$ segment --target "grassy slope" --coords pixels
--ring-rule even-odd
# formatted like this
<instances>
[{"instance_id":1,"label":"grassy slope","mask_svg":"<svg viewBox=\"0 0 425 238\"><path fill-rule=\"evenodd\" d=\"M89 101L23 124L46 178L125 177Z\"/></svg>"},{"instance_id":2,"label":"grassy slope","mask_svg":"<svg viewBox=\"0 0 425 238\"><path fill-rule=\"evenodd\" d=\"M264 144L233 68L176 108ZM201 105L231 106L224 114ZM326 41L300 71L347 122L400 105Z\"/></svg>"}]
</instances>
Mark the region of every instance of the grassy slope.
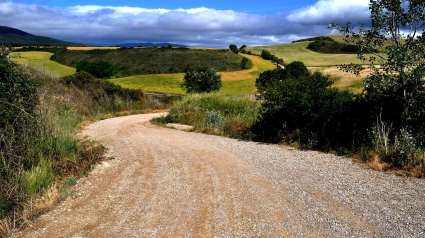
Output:
<instances>
[{"instance_id":1,"label":"grassy slope","mask_svg":"<svg viewBox=\"0 0 425 238\"><path fill-rule=\"evenodd\" d=\"M262 46L250 47L246 48L255 54L261 54L262 50L267 50L271 53L284 60L284 62L288 64L294 61L301 61L305 63L305 65L310 67L313 66L315 67L320 66L336 66L336 65L352 63L362 64L364 63L356 58L356 54L324 54L311 51L306 48L310 42L296 42L298 43L279 44L281 45Z\"/></svg>"},{"instance_id":2,"label":"grassy slope","mask_svg":"<svg viewBox=\"0 0 425 238\"><path fill-rule=\"evenodd\" d=\"M73 74L76 72L76 69L71 67L66 66L50 60L50 57L54 54L47 52L14 52L16 53L12 53L12 57L14 57L18 63L25 63L34 68L39 69L47 69L60 76L65 76Z\"/></svg>"},{"instance_id":3,"label":"grassy slope","mask_svg":"<svg viewBox=\"0 0 425 238\"><path fill-rule=\"evenodd\" d=\"M350 73L346 73L338 69L337 65L353 63L362 64L364 63L357 59L355 54L326 54L314 52L306 48L311 41L304 42L300 42L276 45L251 47L246 48L255 54L261 54L261 50L267 50L278 57L284 59L285 63L290 63L294 61L302 61L310 70L323 72L325 74L329 74L335 82L334 86L338 87L342 90L347 90L354 93L359 93L364 89L363 81L367 75L367 73L363 73L360 77ZM344 36L342 35L334 35L328 36L339 42L343 42Z\"/></svg>"},{"instance_id":4,"label":"grassy slope","mask_svg":"<svg viewBox=\"0 0 425 238\"><path fill-rule=\"evenodd\" d=\"M142 89L147 92L181 94L185 94L183 90L179 87L185 74L180 73L178 74L165 74L145 75L129 76L131 77L111 79L111 81L127 88ZM220 72L222 75L223 86L221 90L225 93L234 95L244 93L256 91L255 84L255 80L261 72L277 67L273 63L263 60L258 57L249 55L242 55L248 58L253 62L254 67L250 69L246 70L231 72Z\"/></svg>"},{"instance_id":5,"label":"grassy slope","mask_svg":"<svg viewBox=\"0 0 425 238\"><path fill-rule=\"evenodd\" d=\"M77 50L59 51L55 53L56 61L62 64L74 67L82 60L94 61L95 60L108 60L117 67L120 71L119 75L123 77L145 74L156 74L183 73L186 67L196 68L202 66L207 66L215 69L219 71L233 71L242 69L241 63L242 58L226 49L222 49L218 51L206 50L177 49L132 48L134 49L126 48L128 49L108 50Z\"/></svg>"}]
</instances>

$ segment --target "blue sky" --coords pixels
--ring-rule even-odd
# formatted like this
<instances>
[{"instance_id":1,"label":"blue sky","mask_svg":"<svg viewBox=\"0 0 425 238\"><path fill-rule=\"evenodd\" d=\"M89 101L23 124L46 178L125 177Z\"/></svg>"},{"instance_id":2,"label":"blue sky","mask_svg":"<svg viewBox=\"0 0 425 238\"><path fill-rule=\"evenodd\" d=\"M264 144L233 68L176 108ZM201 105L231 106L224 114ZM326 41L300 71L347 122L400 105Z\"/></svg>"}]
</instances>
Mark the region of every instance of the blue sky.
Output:
<instances>
[{"instance_id":1,"label":"blue sky","mask_svg":"<svg viewBox=\"0 0 425 238\"><path fill-rule=\"evenodd\" d=\"M0 24L20 29L36 35L46 36L64 40L94 45L114 45L122 43L167 42L192 46L215 47L226 47L230 44L265 45L285 43L302 38L336 33L331 31L326 27L331 23L343 23L349 20L354 23L361 22L367 22L369 18L368 0L283 0L279 1L265 0L231 0L202 1L196 0L168 1L101 0L0 0Z\"/></svg>"}]
</instances>

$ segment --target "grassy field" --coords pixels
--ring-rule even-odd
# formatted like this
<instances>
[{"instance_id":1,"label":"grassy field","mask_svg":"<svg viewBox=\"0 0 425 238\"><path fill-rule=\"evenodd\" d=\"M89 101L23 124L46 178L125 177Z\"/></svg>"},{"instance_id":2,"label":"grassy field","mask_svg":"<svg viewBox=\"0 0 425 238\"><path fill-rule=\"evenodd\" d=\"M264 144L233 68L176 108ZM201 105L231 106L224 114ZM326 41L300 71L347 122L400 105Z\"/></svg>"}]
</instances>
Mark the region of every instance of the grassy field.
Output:
<instances>
[{"instance_id":1,"label":"grassy field","mask_svg":"<svg viewBox=\"0 0 425 238\"><path fill-rule=\"evenodd\" d=\"M107 60L116 66L119 71L118 77L126 77L135 75L152 74L184 73L186 68L195 68L203 66L207 66L215 69L219 71L236 71L242 69L242 57L234 54L227 49L215 50L203 50L172 48L174 49L162 48L123 48L115 50L106 49L80 50L59 50L54 53L55 61L71 67L76 67L79 62L83 60L87 60L91 62L97 60Z\"/></svg>"},{"instance_id":2,"label":"grassy field","mask_svg":"<svg viewBox=\"0 0 425 238\"><path fill-rule=\"evenodd\" d=\"M136 89L142 89L147 92L178 94L185 94L183 90L179 87L185 74L181 73L175 74L164 74L144 75L140 75L121 78L111 79L111 81L124 87ZM275 68L276 66L269 61L263 60L256 56L247 55L243 55L251 60L254 66L253 68L246 70L231 72L219 72L222 76L223 86L221 90L225 93L233 95L252 92L256 90L255 84L255 80L261 72Z\"/></svg>"},{"instance_id":3,"label":"grassy field","mask_svg":"<svg viewBox=\"0 0 425 238\"><path fill-rule=\"evenodd\" d=\"M50 60L50 57L54 54L47 52L14 52L16 53L12 53L12 57L19 63L23 63L37 69L46 69L58 75L59 76L65 76L73 74L76 72L76 69L71 67L66 66Z\"/></svg>"},{"instance_id":4,"label":"grassy field","mask_svg":"<svg viewBox=\"0 0 425 238\"><path fill-rule=\"evenodd\" d=\"M296 43L292 43L268 46L264 46L248 47L247 50L255 54L261 54L262 50L266 50L278 57L283 59L286 64L288 64L294 61L302 61L305 65L310 67L327 66L334 66L342 64L346 64L353 63L362 64L364 63L356 58L356 54L324 54L315 52L310 50L306 48L310 42L298 42Z\"/></svg>"}]
</instances>

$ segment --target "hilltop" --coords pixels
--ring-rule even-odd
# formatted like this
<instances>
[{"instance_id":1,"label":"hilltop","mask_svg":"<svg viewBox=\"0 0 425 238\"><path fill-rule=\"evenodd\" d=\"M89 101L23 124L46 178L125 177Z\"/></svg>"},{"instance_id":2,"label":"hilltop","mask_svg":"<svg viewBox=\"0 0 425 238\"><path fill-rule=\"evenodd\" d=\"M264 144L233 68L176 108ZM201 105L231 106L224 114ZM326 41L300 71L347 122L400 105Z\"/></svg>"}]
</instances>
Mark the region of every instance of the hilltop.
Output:
<instances>
[{"instance_id":1,"label":"hilltop","mask_svg":"<svg viewBox=\"0 0 425 238\"><path fill-rule=\"evenodd\" d=\"M0 42L4 44L10 44L14 46L31 45L50 45L63 46L61 45L70 46L84 46L84 44L69 42L64 41L52 38L41 36L37 36L18 29L5 26L0 26Z\"/></svg>"}]
</instances>

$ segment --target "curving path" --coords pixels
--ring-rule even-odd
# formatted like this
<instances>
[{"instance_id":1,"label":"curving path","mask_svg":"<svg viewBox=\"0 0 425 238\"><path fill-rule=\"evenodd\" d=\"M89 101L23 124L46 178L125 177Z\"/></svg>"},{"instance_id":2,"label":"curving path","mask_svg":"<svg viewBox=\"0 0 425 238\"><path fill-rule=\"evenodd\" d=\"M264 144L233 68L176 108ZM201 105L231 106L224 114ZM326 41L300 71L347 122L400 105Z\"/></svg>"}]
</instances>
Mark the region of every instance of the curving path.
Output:
<instances>
[{"instance_id":1,"label":"curving path","mask_svg":"<svg viewBox=\"0 0 425 238\"><path fill-rule=\"evenodd\" d=\"M70 198L48 213L42 216L34 227L15 235L31 237L352 237L384 237L425 237L425 181L391 175L361 168L350 160L332 155L280 146L249 142L158 127L150 124L147 120L159 114L147 114L123 117L99 121L85 128L84 134L102 142L116 159L102 163L76 186L77 198Z\"/></svg>"}]
</instances>

